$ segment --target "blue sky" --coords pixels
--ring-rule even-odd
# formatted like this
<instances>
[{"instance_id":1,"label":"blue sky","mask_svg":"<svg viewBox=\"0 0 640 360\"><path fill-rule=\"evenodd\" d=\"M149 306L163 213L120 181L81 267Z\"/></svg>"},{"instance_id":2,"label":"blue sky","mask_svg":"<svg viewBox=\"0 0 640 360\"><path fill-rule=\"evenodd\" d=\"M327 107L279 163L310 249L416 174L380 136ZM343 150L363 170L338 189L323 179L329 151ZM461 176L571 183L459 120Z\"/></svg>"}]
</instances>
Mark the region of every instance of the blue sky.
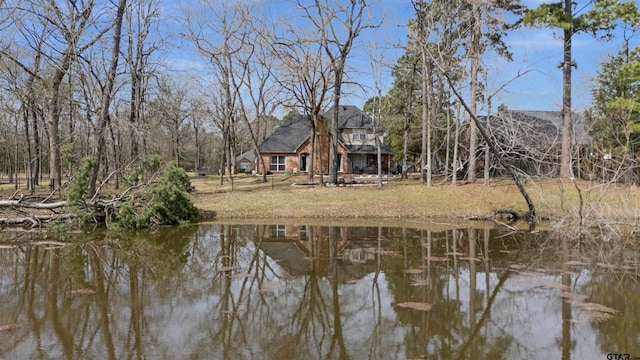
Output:
<instances>
[{"instance_id":1,"label":"blue sky","mask_svg":"<svg viewBox=\"0 0 640 360\"><path fill-rule=\"evenodd\" d=\"M513 109L532 110L559 110L561 106L562 84L562 73L558 67L562 59L562 44L561 33L550 29L530 28L522 28L509 34L505 40L513 54L513 62L508 62L501 58L487 54L484 61L488 71L489 94L509 82L503 90L494 95L492 103L494 109L503 104ZM376 48L374 57L382 56L386 64L393 65L402 51L394 48L393 44L407 44L405 24L414 15L410 0L376 0L371 14L374 18L383 19L380 28L363 32L348 60L349 65L358 71L350 75L365 85L364 89L352 88L350 93L342 100L342 104L353 104L361 107L367 99L376 94L372 78L371 60L372 48ZM578 68L573 70L573 110L579 111L590 107L592 80L597 73L600 63L607 59L607 55L616 53L622 48L622 41L617 38L609 42L601 42L587 34L578 34L573 37L573 56ZM263 11L277 14L286 12L291 3L283 0L250 0ZM390 68L382 68L382 94L388 92L393 80L389 74ZM201 69L200 59L186 57L181 53L180 67L189 66ZM534 8L545 1L535 0L524 0L520 3L529 8ZM631 47L640 45L640 33L631 39ZM588 2L584 0L578 0L578 8ZM525 74L514 80L518 74ZM480 109L481 114L487 109Z\"/></svg>"},{"instance_id":2,"label":"blue sky","mask_svg":"<svg viewBox=\"0 0 640 360\"><path fill-rule=\"evenodd\" d=\"M562 59L562 45L561 32L537 28L521 28L509 34L505 40L514 55L512 62L488 54L484 62L489 71L488 78L491 93L505 84L510 83L504 90L494 95L492 105L493 109L502 104L514 109L539 110L557 110L561 109L562 83L562 72L558 67ZM608 54L616 54L622 47L622 41L618 38L608 42L601 42L587 34L578 34L573 37L573 56L578 68L573 70L573 110L579 111L590 107L592 80L596 75L601 62L606 61ZM381 12L385 13L385 21L383 26L386 30L389 43L399 42L406 43L406 33L401 27L413 15L410 1L382 0L378 4ZM529 8L535 8L545 1L535 0L527 0L520 3ZM631 41L631 47L640 45L640 34L635 34ZM364 100L353 98L354 102L358 105ZM527 73L513 81L521 73ZM579 5L587 2L580 0ZM385 34L384 30L379 34ZM387 87L392 85L387 83Z\"/></svg>"}]
</instances>

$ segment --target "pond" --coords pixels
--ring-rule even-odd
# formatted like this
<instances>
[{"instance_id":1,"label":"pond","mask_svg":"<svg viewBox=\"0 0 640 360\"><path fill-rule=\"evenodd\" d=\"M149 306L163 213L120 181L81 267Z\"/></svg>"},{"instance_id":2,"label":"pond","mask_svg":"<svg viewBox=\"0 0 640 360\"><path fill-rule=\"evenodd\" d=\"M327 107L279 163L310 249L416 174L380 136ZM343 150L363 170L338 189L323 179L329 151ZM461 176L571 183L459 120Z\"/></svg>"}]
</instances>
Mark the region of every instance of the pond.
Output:
<instances>
[{"instance_id":1,"label":"pond","mask_svg":"<svg viewBox=\"0 0 640 360\"><path fill-rule=\"evenodd\" d=\"M94 232L72 235L72 243L64 246L43 234L6 233L0 249L0 359L489 359L632 359L640 356L640 252L632 235L613 238L570 237L556 231L511 231L503 227L419 229L381 226L259 225L213 223L143 232Z\"/></svg>"}]
</instances>

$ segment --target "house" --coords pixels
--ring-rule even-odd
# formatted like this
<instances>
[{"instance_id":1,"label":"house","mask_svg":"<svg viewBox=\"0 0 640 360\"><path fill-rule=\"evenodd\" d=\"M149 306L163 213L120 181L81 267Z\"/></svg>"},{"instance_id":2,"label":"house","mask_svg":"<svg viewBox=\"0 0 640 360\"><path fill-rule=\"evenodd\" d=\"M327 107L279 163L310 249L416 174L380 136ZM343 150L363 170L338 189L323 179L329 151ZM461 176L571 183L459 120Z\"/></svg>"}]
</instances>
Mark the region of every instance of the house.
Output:
<instances>
[{"instance_id":1,"label":"house","mask_svg":"<svg viewBox=\"0 0 640 360\"><path fill-rule=\"evenodd\" d=\"M491 119L491 126L503 133L508 134L512 137L521 138L523 144L536 145L546 148L554 147L561 144L562 130L562 115L560 111L547 111L515 110L509 109L502 104L498 109L497 114ZM590 145L592 140L588 133L586 126L584 117L578 113L572 113L573 125L572 140L572 144L576 146L586 146Z\"/></svg>"},{"instance_id":2,"label":"house","mask_svg":"<svg viewBox=\"0 0 640 360\"><path fill-rule=\"evenodd\" d=\"M562 115L560 111L512 110L501 104L497 113L487 122L486 116L480 119L501 152L503 158L522 170L532 175L552 174L558 171L559 158L561 154L562 130ZM574 156L577 160L589 153L587 149L592 140L588 133L584 117L580 114L573 113L572 147L576 150Z\"/></svg>"},{"instance_id":3,"label":"house","mask_svg":"<svg viewBox=\"0 0 640 360\"><path fill-rule=\"evenodd\" d=\"M293 115L258 147L268 171L274 173L283 172L319 172L317 155L313 162L313 169L310 168L312 120L308 115ZM375 142L376 133L374 123L370 116L354 106L346 105L341 105L338 122L338 173L377 173L377 148ZM322 168L323 173L328 173L329 157L329 120L333 113L333 107L326 115L321 117L318 126L318 140L321 148ZM393 156L393 150L384 143L381 148L383 170L387 171L391 164ZM378 126L378 135L383 143L383 136ZM257 172L261 172L259 161Z\"/></svg>"},{"instance_id":4,"label":"house","mask_svg":"<svg viewBox=\"0 0 640 360\"><path fill-rule=\"evenodd\" d=\"M254 150L250 150L236 157L236 167L239 172L251 173L255 169L256 163L256 158Z\"/></svg>"}]
</instances>

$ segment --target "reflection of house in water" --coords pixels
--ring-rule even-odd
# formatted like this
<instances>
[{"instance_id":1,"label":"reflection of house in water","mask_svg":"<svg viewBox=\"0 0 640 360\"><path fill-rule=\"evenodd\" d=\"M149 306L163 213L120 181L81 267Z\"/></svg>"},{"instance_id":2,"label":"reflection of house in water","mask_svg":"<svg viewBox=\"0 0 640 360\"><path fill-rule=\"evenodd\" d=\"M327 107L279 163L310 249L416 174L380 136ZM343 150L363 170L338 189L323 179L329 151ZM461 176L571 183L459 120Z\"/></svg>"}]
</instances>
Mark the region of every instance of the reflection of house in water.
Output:
<instances>
[{"instance_id":1,"label":"reflection of house in water","mask_svg":"<svg viewBox=\"0 0 640 360\"><path fill-rule=\"evenodd\" d=\"M269 241L260 243L260 250L265 254L278 263L278 265L288 272L291 276L300 276L309 274L311 270L311 263L304 252L293 242L287 242L283 241L273 242Z\"/></svg>"},{"instance_id":2,"label":"reflection of house in water","mask_svg":"<svg viewBox=\"0 0 640 360\"><path fill-rule=\"evenodd\" d=\"M321 276L334 276L335 273L330 275L332 265L337 266L337 277L339 282L356 280L376 271L376 251L379 245L383 248L389 245L389 240L385 237L378 243L379 234L388 232L390 228L382 228L382 232L378 228L362 227L343 227L280 225L258 225L257 232L261 250L268 256L277 262L279 266L293 276L309 275L312 271Z\"/></svg>"},{"instance_id":3,"label":"reflection of house in water","mask_svg":"<svg viewBox=\"0 0 640 360\"><path fill-rule=\"evenodd\" d=\"M374 262L376 258L376 244L369 243L365 242L359 242L357 243L351 243L344 247L339 253L339 257L344 263L357 264L364 264Z\"/></svg>"}]
</instances>

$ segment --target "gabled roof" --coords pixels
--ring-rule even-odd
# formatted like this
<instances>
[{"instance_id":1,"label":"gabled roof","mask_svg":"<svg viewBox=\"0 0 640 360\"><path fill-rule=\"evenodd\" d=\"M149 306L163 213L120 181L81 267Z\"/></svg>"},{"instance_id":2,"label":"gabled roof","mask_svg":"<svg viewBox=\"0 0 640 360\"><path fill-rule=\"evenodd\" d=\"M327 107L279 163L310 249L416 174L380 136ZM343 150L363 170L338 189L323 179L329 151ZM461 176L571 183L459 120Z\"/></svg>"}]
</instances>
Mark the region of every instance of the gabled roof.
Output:
<instances>
[{"instance_id":1,"label":"gabled roof","mask_svg":"<svg viewBox=\"0 0 640 360\"><path fill-rule=\"evenodd\" d=\"M338 126L339 129L352 128L369 128L373 127L373 122L372 118L368 114L361 110L357 106L351 105L340 105L339 117ZM333 117L335 106L328 110L325 114L325 116L330 119Z\"/></svg>"},{"instance_id":2,"label":"gabled roof","mask_svg":"<svg viewBox=\"0 0 640 360\"><path fill-rule=\"evenodd\" d=\"M255 162L255 153L253 149L252 149L236 157L236 161L240 161L245 160L252 162Z\"/></svg>"},{"instance_id":3,"label":"gabled roof","mask_svg":"<svg viewBox=\"0 0 640 360\"><path fill-rule=\"evenodd\" d=\"M291 117L282 125L276 128L273 134L266 139L259 147L260 152L275 153L292 153L310 136L311 130L311 121L309 116L297 114Z\"/></svg>"},{"instance_id":4,"label":"gabled roof","mask_svg":"<svg viewBox=\"0 0 640 360\"><path fill-rule=\"evenodd\" d=\"M266 139L259 147L260 153L294 153L311 134L311 120L309 116L297 114L292 116L282 125L276 128L273 134ZM350 105L340 105L339 120L339 134L338 139L342 142L342 130L349 128L373 128L373 121L371 117L356 106ZM351 152L358 152L367 153L376 152L375 146L369 151L365 151L364 148L352 150L348 149ZM382 150L383 154L391 154L394 152L387 145L383 145ZM333 117L334 106L323 115L329 119Z\"/></svg>"},{"instance_id":5,"label":"gabled roof","mask_svg":"<svg viewBox=\"0 0 640 360\"><path fill-rule=\"evenodd\" d=\"M496 115L492 119L491 126L496 129L509 135L526 138L528 143L546 145L560 142L562 135L562 116L560 111L548 111L514 110L508 109L501 107ZM587 145L591 143L591 138L588 133L585 124L584 117L580 114L576 113L572 113L574 125L573 130L573 135L574 143L582 145Z\"/></svg>"}]
</instances>

